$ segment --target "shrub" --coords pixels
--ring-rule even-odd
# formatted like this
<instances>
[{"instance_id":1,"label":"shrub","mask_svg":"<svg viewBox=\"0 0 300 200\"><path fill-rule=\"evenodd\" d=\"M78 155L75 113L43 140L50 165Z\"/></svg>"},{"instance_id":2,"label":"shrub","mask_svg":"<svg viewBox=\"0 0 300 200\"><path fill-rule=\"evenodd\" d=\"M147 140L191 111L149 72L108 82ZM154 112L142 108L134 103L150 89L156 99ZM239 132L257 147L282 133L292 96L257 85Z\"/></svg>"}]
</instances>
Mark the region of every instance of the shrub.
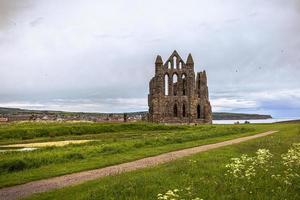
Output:
<instances>
[{"instance_id":1,"label":"shrub","mask_svg":"<svg viewBox=\"0 0 300 200\"><path fill-rule=\"evenodd\" d=\"M115 146L106 146L102 148L101 153L108 154L115 154L120 153L124 151L121 147Z\"/></svg>"},{"instance_id":2,"label":"shrub","mask_svg":"<svg viewBox=\"0 0 300 200\"><path fill-rule=\"evenodd\" d=\"M276 185L276 187L272 186L272 193L275 190L280 193L281 189L287 190L294 188L289 186L295 185L300 176L300 143L292 145L289 149L287 153L281 155L279 161L273 160L273 155L266 149L260 149L256 151L256 156L251 157L245 154L238 158L231 158L232 162L226 165L227 170L227 174L226 174L229 178L229 183L232 187L234 182L239 189L239 185L247 185L248 190L253 190L258 187L258 183L263 185L263 187L268 187L264 184L272 185ZM246 188L241 186L242 190L246 190Z\"/></svg>"},{"instance_id":3,"label":"shrub","mask_svg":"<svg viewBox=\"0 0 300 200\"><path fill-rule=\"evenodd\" d=\"M161 193L157 195L157 200L185 200L183 199L192 200L203 200L202 198L196 197L192 194L191 189L192 188L188 187L184 189L180 189L168 190L166 193L162 194Z\"/></svg>"},{"instance_id":4,"label":"shrub","mask_svg":"<svg viewBox=\"0 0 300 200\"><path fill-rule=\"evenodd\" d=\"M23 170L27 167L27 163L23 160L22 159L18 159L16 160L12 160L2 164L1 167L2 170L10 172L19 171Z\"/></svg>"},{"instance_id":5,"label":"shrub","mask_svg":"<svg viewBox=\"0 0 300 200\"><path fill-rule=\"evenodd\" d=\"M181 138L176 138L174 139L175 143L183 143L183 139Z\"/></svg>"},{"instance_id":6,"label":"shrub","mask_svg":"<svg viewBox=\"0 0 300 200\"><path fill-rule=\"evenodd\" d=\"M65 158L71 160L77 160L84 159L84 157L81 153L75 152L76 153L72 153L65 155Z\"/></svg>"},{"instance_id":7,"label":"shrub","mask_svg":"<svg viewBox=\"0 0 300 200\"><path fill-rule=\"evenodd\" d=\"M249 156L245 154L243 155L239 158L232 158L232 163L226 165L227 171L227 173L233 176L234 178L243 179L245 178L249 180L256 175L256 172L261 169L265 170L264 171L268 170L268 168L270 164L270 160L273 156L268 149L258 149L255 157L249 157Z\"/></svg>"},{"instance_id":8,"label":"shrub","mask_svg":"<svg viewBox=\"0 0 300 200\"><path fill-rule=\"evenodd\" d=\"M146 143L140 142L138 143L136 143L132 146L135 148L140 148L146 145L144 144Z\"/></svg>"}]
</instances>

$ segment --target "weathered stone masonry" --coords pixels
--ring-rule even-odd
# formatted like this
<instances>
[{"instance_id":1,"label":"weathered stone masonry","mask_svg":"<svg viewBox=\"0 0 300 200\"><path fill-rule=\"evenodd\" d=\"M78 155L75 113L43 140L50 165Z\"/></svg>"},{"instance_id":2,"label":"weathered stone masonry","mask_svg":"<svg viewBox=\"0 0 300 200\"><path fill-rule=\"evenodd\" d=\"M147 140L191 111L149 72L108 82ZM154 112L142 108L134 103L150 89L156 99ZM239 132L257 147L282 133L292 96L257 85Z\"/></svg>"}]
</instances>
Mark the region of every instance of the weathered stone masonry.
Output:
<instances>
[{"instance_id":1,"label":"weathered stone masonry","mask_svg":"<svg viewBox=\"0 0 300 200\"><path fill-rule=\"evenodd\" d=\"M185 63L175 50L164 65L162 59L158 54L155 63L155 75L151 80L149 84L149 93L148 97L149 113L149 121L153 122L170 123L212 123L212 115L208 92L206 72L198 72L195 80L194 62L190 53Z\"/></svg>"}]
</instances>

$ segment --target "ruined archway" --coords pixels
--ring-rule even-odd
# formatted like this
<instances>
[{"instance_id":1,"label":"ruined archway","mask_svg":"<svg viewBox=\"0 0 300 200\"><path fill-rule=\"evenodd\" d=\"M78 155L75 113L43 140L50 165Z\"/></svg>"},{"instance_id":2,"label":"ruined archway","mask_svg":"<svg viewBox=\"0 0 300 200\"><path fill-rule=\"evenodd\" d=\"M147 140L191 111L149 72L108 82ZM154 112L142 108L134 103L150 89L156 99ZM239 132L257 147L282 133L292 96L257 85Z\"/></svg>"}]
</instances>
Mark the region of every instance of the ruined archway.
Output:
<instances>
[{"instance_id":1,"label":"ruined archway","mask_svg":"<svg viewBox=\"0 0 300 200\"><path fill-rule=\"evenodd\" d=\"M178 89L178 75L175 73L174 72L172 79L173 91L173 95L176 96L177 96L177 95L178 91L177 93Z\"/></svg>"},{"instance_id":2,"label":"ruined archway","mask_svg":"<svg viewBox=\"0 0 300 200\"><path fill-rule=\"evenodd\" d=\"M186 117L186 107L184 103L182 106L182 117Z\"/></svg>"},{"instance_id":3,"label":"ruined archway","mask_svg":"<svg viewBox=\"0 0 300 200\"><path fill-rule=\"evenodd\" d=\"M173 111L173 115L174 117L178 117L178 109L177 104L174 104Z\"/></svg>"},{"instance_id":4,"label":"ruined archway","mask_svg":"<svg viewBox=\"0 0 300 200\"><path fill-rule=\"evenodd\" d=\"M169 95L169 78L168 74L165 74L164 79L164 93L166 96Z\"/></svg>"},{"instance_id":5,"label":"ruined archway","mask_svg":"<svg viewBox=\"0 0 300 200\"><path fill-rule=\"evenodd\" d=\"M197 119L200 119L201 115L200 116L201 112L200 114L201 109L199 103L197 106Z\"/></svg>"},{"instance_id":6,"label":"ruined archway","mask_svg":"<svg viewBox=\"0 0 300 200\"><path fill-rule=\"evenodd\" d=\"M186 81L187 83L186 79L186 75L184 74L182 74L182 95L184 95L185 97L186 93L186 87L187 89L186 84L187 84Z\"/></svg>"}]
</instances>

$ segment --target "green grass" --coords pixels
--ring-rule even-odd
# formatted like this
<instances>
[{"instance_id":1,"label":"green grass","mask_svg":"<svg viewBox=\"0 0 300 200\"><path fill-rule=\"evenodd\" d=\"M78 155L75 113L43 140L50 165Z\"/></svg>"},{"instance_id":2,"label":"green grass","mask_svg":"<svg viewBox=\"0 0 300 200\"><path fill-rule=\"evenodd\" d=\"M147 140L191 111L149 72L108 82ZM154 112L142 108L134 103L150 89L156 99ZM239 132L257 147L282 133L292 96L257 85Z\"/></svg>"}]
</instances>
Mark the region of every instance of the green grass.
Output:
<instances>
[{"instance_id":1,"label":"green grass","mask_svg":"<svg viewBox=\"0 0 300 200\"><path fill-rule=\"evenodd\" d=\"M107 166L130 161L175 150L206 144L213 143L239 137L257 133L272 129L271 125L219 125L187 126L162 125L143 123L137 123L131 124L119 123L102 124L98 123L15 123L0 126L0 136L2 144L24 142L57 140L66 139L94 139L97 141L81 144L75 144L62 147L49 147L43 148L30 152L9 152L0 154L0 187L10 186L50 177L91 169L99 168ZM26 134L30 135L30 139L25 139ZM55 135L53 138L51 131L55 131ZM39 134L41 129L44 134Z\"/></svg>"},{"instance_id":2,"label":"green grass","mask_svg":"<svg viewBox=\"0 0 300 200\"><path fill-rule=\"evenodd\" d=\"M168 126L156 124L146 123L100 123L78 122L15 122L17 123L0 124L0 144L16 143L22 140L26 142L37 141L45 141L61 139L73 137L78 139L78 136L93 135L108 133L132 132L157 131L163 131L186 130L190 128L187 126L176 126L172 125Z\"/></svg>"},{"instance_id":3,"label":"green grass","mask_svg":"<svg viewBox=\"0 0 300 200\"><path fill-rule=\"evenodd\" d=\"M235 182L230 180L225 176L226 170L225 165L230 162L230 158L234 157L238 157L244 154L254 155L257 149L266 148L270 150L274 155L275 163L280 159L280 154L285 153L292 143L300 142L300 124L272 124L264 127L275 130L281 131L272 135L238 144L217 149L201 153L154 167L103 178L75 186L64 188L50 192L34 195L29 199L119 199L128 199L132 200L139 199L157 199L157 193L164 193L170 189L190 187L192 195L205 199L300 199L300 179L296 180L293 185L284 188L282 184L265 177L256 176L253 180L253 184L246 184L242 182ZM280 167L274 164L274 172L281 171ZM260 125L252 125L251 127L260 127ZM234 127L231 125L221 126L224 127ZM246 187L245 191L240 189Z\"/></svg>"}]
</instances>

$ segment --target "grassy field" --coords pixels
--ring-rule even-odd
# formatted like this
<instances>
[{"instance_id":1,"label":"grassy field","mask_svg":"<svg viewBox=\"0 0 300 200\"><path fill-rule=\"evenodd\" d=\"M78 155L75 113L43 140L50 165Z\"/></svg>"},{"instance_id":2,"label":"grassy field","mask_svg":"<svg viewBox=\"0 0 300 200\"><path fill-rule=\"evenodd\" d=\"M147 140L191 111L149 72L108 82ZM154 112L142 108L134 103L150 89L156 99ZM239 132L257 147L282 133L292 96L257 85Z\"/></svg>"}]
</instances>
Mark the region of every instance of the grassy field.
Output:
<instances>
[{"instance_id":1,"label":"grassy field","mask_svg":"<svg viewBox=\"0 0 300 200\"><path fill-rule=\"evenodd\" d=\"M111 137L112 132L116 138L122 137L122 134L118 136L118 133L131 132L160 131L185 130L190 129L186 126L167 126L155 124L143 123L103 123L81 122L66 122L62 123L52 122L21 122L19 123L8 123L0 124L0 144L16 143L22 141L22 142L43 141L69 139L74 138L76 139L81 137L81 136L93 138L97 137L100 133L102 138L104 133L110 133L107 137Z\"/></svg>"},{"instance_id":2,"label":"grassy field","mask_svg":"<svg viewBox=\"0 0 300 200\"><path fill-rule=\"evenodd\" d=\"M237 126L230 125L222 126L203 126L208 131L213 127L215 133L221 130L247 128L255 129L254 133L260 129L266 129L281 130L273 135L230 146L198 154L155 167L103 178L98 180L86 182L86 183L49 192L33 196L29 199L128 199L132 200L137 199L300 199L300 178L296 175L300 173L300 146L291 147L293 143L300 143L300 124L271 124L269 125L261 125ZM197 131L197 128L192 127L193 131ZM232 160L233 156L238 159ZM292 149L287 153L290 148Z\"/></svg>"},{"instance_id":3,"label":"grassy field","mask_svg":"<svg viewBox=\"0 0 300 200\"><path fill-rule=\"evenodd\" d=\"M0 153L0 187L4 187L41 179L85 170L98 168L129 161L174 150L212 143L266 131L275 128L270 125L263 124L259 125L219 125L185 126L163 125L143 123L113 123L109 124L93 123L13 123L13 124L0 124L0 144L5 145L10 144L77 139L92 139L93 141L87 143L75 144L59 147L45 147L29 152L10 152ZM286 125L278 125L279 128Z\"/></svg>"}]
</instances>

